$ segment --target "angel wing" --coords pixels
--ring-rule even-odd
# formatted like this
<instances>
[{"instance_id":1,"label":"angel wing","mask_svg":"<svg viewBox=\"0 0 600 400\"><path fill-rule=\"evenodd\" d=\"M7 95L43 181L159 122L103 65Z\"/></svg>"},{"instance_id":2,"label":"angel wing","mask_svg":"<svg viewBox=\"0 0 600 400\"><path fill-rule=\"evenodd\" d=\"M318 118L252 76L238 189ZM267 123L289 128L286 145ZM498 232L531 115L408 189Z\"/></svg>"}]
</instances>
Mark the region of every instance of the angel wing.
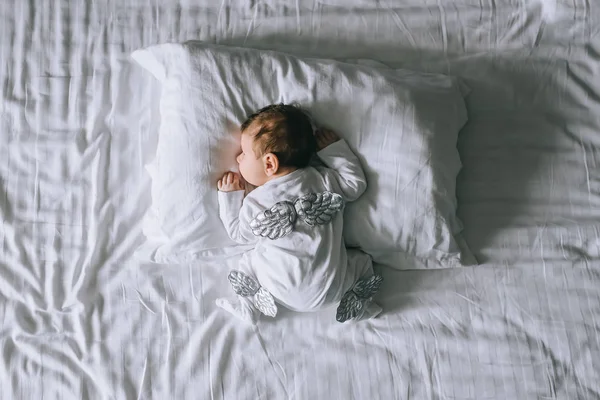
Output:
<instances>
[{"instance_id":1,"label":"angel wing","mask_svg":"<svg viewBox=\"0 0 600 400\"><path fill-rule=\"evenodd\" d=\"M343 201L342 196L328 191L320 193L314 193L298 198L294 203L296 213L310 226L327 224L331 221L336 213L342 209L343 205Z\"/></svg>"},{"instance_id":2,"label":"angel wing","mask_svg":"<svg viewBox=\"0 0 600 400\"><path fill-rule=\"evenodd\" d=\"M343 200L341 196L331 192L326 191L319 193L312 193L297 199L292 203L287 201L282 201L277 203L268 210L261 213L250 222L250 226L255 236L267 237L272 240L278 239L291 233L299 215L309 226L322 225L329 223L333 218L336 212L340 211L343 207Z\"/></svg>"},{"instance_id":3,"label":"angel wing","mask_svg":"<svg viewBox=\"0 0 600 400\"><path fill-rule=\"evenodd\" d=\"M252 301L255 306L259 311L268 316L273 317L277 316L277 307L273 297L267 290L261 287L253 297Z\"/></svg>"},{"instance_id":4,"label":"angel wing","mask_svg":"<svg viewBox=\"0 0 600 400\"><path fill-rule=\"evenodd\" d=\"M373 296L378 291L383 280L382 275L370 275L372 276L362 278L357 281L352 288L345 293L341 300L336 313L336 320L339 322L343 322L357 317Z\"/></svg>"},{"instance_id":5,"label":"angel wing","mask_svg":"<svg viewBox=\"0 0 600 400\"><path fill-rule=\"evenodd\" d=\"M243 297L249 297L256 308L264 314L271 317L275 317L277 313L277 308L273 296L265 289L253 278L243 272L236 270L232 270L228 276L228 278L236 294Z\"/></svg>"},{"instance_id":6,"label":"angel wing","mask_svg":"<svg viewBox=\"0 0 600 400\"><path fill-rule=\"evenodd\" d=\"M240 296L247 297L255 295L259 291L260 287L257 281L242 272L235 270L233 270L229 273L228 278L233 288L234 292Z\"/></svg>"},{"instance_id":7,"label":"angel wing","mask_svg":"<svg viewBox=\"0 0 600 400\"><path fill-rule=\"evenodd\" d=\"M297 214L293 204L286 201L282 201L277 203L268 210L261 213L250 222L250 226L254 235L256 236L267 237L272 240L280 238L289 234L292 230L297 218Z\"/></svg>"},{"instance_id":8,"label":"angel wing","mask_svg":"<svg viewBox=\"0 0 600 400\"><path fill-rule=\"evenodd\" d=\"M362 310L364 306L364 301L358 298L356 294L350 290L344 294L338 307L336 313L336 320L339 322L344 322L351 319L355 318Z\"/></svg>"},{"instance_id":9,"label":"angel wing","mask_svg":"<svg viewBox=\"0 0 600 400\"><path fill-rule=\"evenodd\" d=\"M359 279L353 287L352 290L359 298L365 299L369 299L373 297L378 291L384 278L380 275L372 275L367 278L363 278Z\"/></svg>"}]
</instances>

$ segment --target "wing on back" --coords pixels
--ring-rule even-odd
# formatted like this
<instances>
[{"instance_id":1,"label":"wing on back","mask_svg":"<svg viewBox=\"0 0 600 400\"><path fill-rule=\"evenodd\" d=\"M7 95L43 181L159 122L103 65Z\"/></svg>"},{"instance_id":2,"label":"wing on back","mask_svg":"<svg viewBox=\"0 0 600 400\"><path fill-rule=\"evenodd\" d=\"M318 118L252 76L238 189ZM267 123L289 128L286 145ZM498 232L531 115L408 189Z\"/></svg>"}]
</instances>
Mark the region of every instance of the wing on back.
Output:
<instances>
[{"instance_id":1,"label":"wing on back","mask_svg":"<svg viewBox=\"0 0 600 400\"><path fill-rule=\"evenodd\" d=\"M295 201L294 205L296 213L309 225L313 226L318 225L323 225L328 223L334 218L335 214L343 208L343 200L341 195L326 191L321 193L313 193L299 198Z\"/></svg>"},{"instance_id":2,"label":"wing on back","mask_svg":"<svg viewBox=\"0 0 600 400\"><path fill-rule=\"evenodd\" d=\"M261 213L250 222L250 226L254 235L256 236L267 237L272 240L274 240L285 236L291 232L297 217L296 211L292 203L286 201L282 201L277 203L268 210Z\"/></svg>"}]
</instances>

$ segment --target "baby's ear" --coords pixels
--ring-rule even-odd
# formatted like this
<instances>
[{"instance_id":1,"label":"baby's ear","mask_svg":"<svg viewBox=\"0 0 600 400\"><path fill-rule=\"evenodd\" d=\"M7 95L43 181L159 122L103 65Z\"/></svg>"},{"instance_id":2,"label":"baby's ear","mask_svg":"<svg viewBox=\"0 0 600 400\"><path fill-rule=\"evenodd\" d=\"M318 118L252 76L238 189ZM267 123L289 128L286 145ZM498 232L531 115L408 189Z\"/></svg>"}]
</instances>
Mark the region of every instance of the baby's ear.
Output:
<instances>
[{"instance_id":1,"label":"baby's ear","mask_svg":"<svg viewBox=\"0 0 600 400\"><path fill-rule=\"evenodd\" d=\"M278 172L280 165L279 166L279 161L276 155L272 153L268 153L263 156L263 161L264 171L267 176L270 177L274 175Z\"/></svg>"}]
</instances>

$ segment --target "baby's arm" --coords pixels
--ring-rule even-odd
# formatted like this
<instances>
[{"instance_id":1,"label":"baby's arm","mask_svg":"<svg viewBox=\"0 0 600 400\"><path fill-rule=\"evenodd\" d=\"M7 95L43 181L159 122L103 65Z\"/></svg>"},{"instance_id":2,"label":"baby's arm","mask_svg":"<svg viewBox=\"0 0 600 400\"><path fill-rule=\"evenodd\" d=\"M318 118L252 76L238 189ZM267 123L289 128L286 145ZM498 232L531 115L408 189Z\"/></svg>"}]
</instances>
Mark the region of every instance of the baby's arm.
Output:
<instances>
[{"instance_id":1,"label":"baby's arm","mask_svg":"<svg viewBox=\"0 0 600 400\"><path fill-rule=\"evenodd\" d=\"M359 198L363 194L367 187L365 175L359 160L344 140L339 138L335 133L327 130L320 130L316 132L316 137L319 150L317 154L322 161L330 170L326 172L331 175L336 180L340 187L343 195L347 201L353 201Z\"/></svg>"},{"instance_id":2,"label":"baby's arm","mask_svg":"<svg viewBox=\"0 0 600 400\"><path fill-rule=\"evenodd\" d=\"M242 244L252 244L256 242L257 238L252 232L249 225L249 216L251 213L248 207L244 203L244 197L245 193L239 177L235 174L230 172L226 174L218 183L219 193L218 191L219 213L220 218L230 238L237 243Z\"/></svg>"}]
</instances>

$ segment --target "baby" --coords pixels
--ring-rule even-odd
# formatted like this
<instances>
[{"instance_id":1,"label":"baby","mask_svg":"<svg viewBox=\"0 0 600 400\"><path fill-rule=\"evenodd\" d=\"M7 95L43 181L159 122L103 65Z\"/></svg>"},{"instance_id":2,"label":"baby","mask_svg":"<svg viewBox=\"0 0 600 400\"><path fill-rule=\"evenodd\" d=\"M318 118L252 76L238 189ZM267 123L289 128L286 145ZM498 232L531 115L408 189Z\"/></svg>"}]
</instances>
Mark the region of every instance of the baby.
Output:
<instances>
[{"instance_id":1,"label":"baby","mask_svg":"<svg viewBox=\"0 0 600 400\"><path fill-rule=\"evenodd\" d=\"M237 158L241 178L257 188L245 196L243 180L236 174L229 171L218 181L220 217L231 239L241 244L250 244L256 247L243 255L238 268L230 273L228 278L237 296L237 300L217 299L217 305L245 321L255 324L260 313L275 317L278 305L300 312L314 311L337 305L336 319L340 322L362 320L377 316L383 310L370 299L378 291L382 277L374 274L370 257L359 251L346 249L342 235L344 204L358 199L366 188L366 180L359 161L345 142L331 131L322 129L314 133L309 117L296 106L280 104L267 106L250 116L241 126L241 153ZM319 158L329 168L308 166L317 149Z\"/></svg>"}]
</instances>

